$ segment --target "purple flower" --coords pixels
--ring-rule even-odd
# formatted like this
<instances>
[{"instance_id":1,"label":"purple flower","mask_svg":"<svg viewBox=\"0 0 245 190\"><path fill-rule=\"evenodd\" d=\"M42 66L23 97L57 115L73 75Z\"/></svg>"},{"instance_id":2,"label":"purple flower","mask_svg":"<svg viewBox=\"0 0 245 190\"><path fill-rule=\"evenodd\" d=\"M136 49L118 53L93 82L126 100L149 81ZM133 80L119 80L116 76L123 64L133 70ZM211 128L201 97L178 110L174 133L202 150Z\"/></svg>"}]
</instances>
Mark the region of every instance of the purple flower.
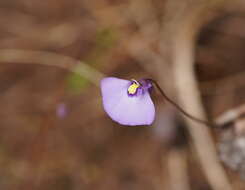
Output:
<instances>
[{"instance_id":1,"label":"purple flower","mask_svg":"<svg viewBox=\"0 0 245 190\"><path fill-rule=\"evenodd\" d=\"M113 77L108 77L101 80L101 87L103 103L104 109L111 119L123 125L129 125L133 126L138 125L151 125L154 120L155 116L155 108L150 96L149 91L153 88L152 84L149 80L145 79L140 80L139 82L135 80L125 80Z\"/></svg>"},{"instance_id":2,"label":"purple flower","mask_svg":"<svg viewBox=\"0 0 245 190\"><path fill-rule=\"evenodd\" d=\"M57 117L62 118L64 118L67 114L67 109L66 104L62 103L61 103L57 105L56 112Z\"/></svg>"}]
</instances>

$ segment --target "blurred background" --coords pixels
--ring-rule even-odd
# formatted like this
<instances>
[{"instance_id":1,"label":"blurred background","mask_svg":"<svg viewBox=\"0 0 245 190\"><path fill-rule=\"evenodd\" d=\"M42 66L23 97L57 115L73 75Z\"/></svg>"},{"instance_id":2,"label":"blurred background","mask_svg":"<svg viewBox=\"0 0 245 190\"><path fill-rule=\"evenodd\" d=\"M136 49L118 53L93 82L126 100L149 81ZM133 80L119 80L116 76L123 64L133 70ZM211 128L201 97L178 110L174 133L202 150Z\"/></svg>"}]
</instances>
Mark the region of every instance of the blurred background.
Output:
<instances>
[{"instance_id":1,"label":"blurred background","mask_svg":"<svg viewBox=\"0 0 245 190\"><path fill-rule=\"evenodd\" d=\"M151 127L123 127L112 121L103 111L98 80L104 75L128 79L145 77L157 79L174 100L173 81L168 77L171 60L171 44L168 40L168 36L174 37L170 30L165 29L173 24L165 10L174 14L178 12L181 6L186 6L185 11L194 12L198 2L205 5L205 1L177 0L170 6L167 0L53 0L46 1L34 0L0 0L0 86L0 175L0 190L7 190L81 190L208 190L212 189L200 166L197 156L191 145L192 141L181 116L172 106L163 102L157 93L153 95L157 110L157 119ZM244 104L245 100L245 53L245 3L241 0L217 9L207 10L215 16L202 26L195 40L195 69L204 106L210 118L215 118L224 112ZM221 163L234 189L245 189L245 139L243 135L244 122L241 118L229 124L227 130L211 131ZM82 75L68 71L79 66L82 71L85 64L89 68ZM162 62L168 63L161 67Z\"/></svg>"}]
</instances>

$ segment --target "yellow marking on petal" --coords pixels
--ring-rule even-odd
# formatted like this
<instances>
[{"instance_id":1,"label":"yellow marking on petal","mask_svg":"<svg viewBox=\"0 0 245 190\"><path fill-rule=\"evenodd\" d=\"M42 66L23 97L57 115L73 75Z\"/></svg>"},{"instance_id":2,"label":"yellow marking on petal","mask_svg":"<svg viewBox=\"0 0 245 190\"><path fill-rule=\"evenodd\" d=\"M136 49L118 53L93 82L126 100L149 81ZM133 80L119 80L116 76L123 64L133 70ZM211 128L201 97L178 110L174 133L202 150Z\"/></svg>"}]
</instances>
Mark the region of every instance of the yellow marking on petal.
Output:
<instances>
[{"instance_id":1,"label":"yellow marking on petal","mask_svg":"<svg viewBox=\"0 0 245 190\"><path fill-rule=\"evenodd\" d=\"M131 94L135 94L137 90L140 85L136 83L134 83L130 85L128 89L128 93Z\"/></svg>"}]
</instances>

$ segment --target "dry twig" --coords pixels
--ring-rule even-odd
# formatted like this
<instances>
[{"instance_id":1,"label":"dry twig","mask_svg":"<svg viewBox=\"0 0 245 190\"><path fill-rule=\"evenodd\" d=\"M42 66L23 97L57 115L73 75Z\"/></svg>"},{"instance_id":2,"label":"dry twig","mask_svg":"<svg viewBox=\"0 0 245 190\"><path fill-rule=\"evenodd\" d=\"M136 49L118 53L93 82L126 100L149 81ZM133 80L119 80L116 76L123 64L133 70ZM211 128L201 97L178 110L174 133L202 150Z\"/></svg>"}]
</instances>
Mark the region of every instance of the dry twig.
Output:
<instances>
[{"instance_id":1,"label":"dry twig","mask_svg":"<svg viewBox=\"0 0 245 190\"><path fill-rule=\"evenodd\" d=\"M3 63L34 64L53 66L67 70L79 74L85 78L89 81L93 83L97 86L99 86L99 82L104 76L103 74L96 70L91 67L85 63L74 58L56 53L43 51L30 50L10 49L0 49L0 62Z\"/></svg>"},{"instance_id":2,"label":"dry twig","mask_svg":"<svg viewBox=\"0 0 245 190\"><path fill-rule=\"evenodd\" d=\"M209 7L205 6L207 2L194 5L193 4L192 11L189 10L187 2L183 2L182 7L178 7L179 13L172 13L169 9L169 19L172 19L167 28L173 33L171 37L172 43L171 55L173 66L173 76L180 105L191 114L201 119L206 120L205 112L202 103L194 70L194 44L196 35L207 17L206 12L215 5L210 1ZM215 146L209 130L207 127L200 123L194 122L187 118L186 120L194 148L197 153L200 163L209 183L214 190L228 190L232 189L225 172L221 165L217 155ZM174 1L169 2L169 7L174 6ZM179 2L177 6L182 6Z\"/></svg>"}]
</instances>

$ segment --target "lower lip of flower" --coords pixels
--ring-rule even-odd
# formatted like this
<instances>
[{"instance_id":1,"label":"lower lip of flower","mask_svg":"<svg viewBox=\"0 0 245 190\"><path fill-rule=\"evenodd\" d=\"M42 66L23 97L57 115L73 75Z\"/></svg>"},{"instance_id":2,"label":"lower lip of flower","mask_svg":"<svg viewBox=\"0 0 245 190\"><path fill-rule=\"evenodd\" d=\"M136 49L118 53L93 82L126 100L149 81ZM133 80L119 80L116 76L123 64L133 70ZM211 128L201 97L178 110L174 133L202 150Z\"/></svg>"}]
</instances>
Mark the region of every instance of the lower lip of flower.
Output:
<instances>
[{"instance_id":1,"label":"lower lip of flower","mask_svg":"<svg viewBox=\"0 0 245 190\"><path fill-rule=\"evenodd\" d=\"M120 79L113 77L107 77L101 81L101 88L103 100L103 105L106 112L113 120L123 125L128 125L132 126L139 125L150 125L154 121L155 115L155 108L150 96L149 90L152 88L151 81L146 79L142 79L138 81L132 80L131 81Z\"/></svg>"}]
</instances>

